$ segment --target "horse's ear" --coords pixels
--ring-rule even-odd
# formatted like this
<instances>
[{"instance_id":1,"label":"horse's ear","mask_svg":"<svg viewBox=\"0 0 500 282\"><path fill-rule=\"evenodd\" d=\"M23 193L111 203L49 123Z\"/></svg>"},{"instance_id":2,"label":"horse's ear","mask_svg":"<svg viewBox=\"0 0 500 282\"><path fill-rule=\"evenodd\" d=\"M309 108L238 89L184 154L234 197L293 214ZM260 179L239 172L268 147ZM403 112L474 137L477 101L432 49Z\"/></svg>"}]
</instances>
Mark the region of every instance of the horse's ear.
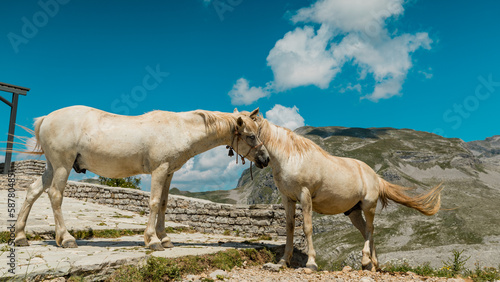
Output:
<instances>
[{"instance_id":1,"label":"horse's ear","mask_svg":"<svg viewBox=\"0 0 500 282\"><path fill-rule=\"evenodd\" d=\"M259 112L259 107L256 108L256 109L251 112L249 116L254 120L256 120L257 117Z\"/></svg>"},{"instance_id":2,"label":"horse's ear","mask_svg":"<svg viewBox=\"0 0 500 282\"><path fill-rule=\"evenodd\" d=\"M233 113L239 113L238 109L236 107L233 111Z\"/></svg>"},{"instance_id":3,"label":"horse's ear","mask_svg":"<svg viewBox=\"0 0 500 282\"><path fill-rule=\"evenodd\" d=\"M240 117L238 117L237 122L237 126L239 127L243 127L245 124L242 118Z\"/></svg>"}]
</instances>

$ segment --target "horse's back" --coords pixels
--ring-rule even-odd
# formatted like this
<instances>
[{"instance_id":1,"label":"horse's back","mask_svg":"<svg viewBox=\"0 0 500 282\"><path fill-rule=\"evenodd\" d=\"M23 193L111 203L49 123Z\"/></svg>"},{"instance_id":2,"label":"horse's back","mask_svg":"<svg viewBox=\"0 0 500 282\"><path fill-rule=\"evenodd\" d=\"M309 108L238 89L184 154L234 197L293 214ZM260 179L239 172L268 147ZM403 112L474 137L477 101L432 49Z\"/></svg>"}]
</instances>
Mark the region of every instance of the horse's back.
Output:
<instances>
[{"instance_id":1,"label":"horse's back","mask_svg":"<svg viewBox=\"0 0 500 282\"><path fill-rule=\"evenodd\" d=\"M146 150L145 145L147 136L143 135L144 128L139 126L138 117L121 116L85 106L73 106L57 110L44 117L39 130L39 142L49 161L58 163L62 165L68 165L78 161L81 169L90 169L95 172L103 171L105 175L107 170L112 167L131 166L128 170L140 172L142 170L141 165Z\"/></svg>"}]
</instances>

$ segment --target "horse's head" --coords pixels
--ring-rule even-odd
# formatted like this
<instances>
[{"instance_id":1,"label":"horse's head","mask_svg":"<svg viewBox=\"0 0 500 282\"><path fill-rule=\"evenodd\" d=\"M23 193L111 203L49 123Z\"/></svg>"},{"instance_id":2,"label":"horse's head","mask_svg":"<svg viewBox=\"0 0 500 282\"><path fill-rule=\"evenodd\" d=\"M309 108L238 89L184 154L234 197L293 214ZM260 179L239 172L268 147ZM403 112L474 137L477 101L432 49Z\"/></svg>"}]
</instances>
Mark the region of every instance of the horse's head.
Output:
<instances>
[{"instance_id":1,"label":"horse's head","mask_svg":"<svg viewBox=\"0 0 500 282\"><path fill-rule=\"evenodd\" d=\"M234 113L236 116L236 125L233 134L231 147L240 155L254 162L258 168L266 167L269 163L269 153L259 138L259 128L253 117L257 116L260 110L257 108L249 114L240 113L235 109Z\"/></svg>"}]
</instances>

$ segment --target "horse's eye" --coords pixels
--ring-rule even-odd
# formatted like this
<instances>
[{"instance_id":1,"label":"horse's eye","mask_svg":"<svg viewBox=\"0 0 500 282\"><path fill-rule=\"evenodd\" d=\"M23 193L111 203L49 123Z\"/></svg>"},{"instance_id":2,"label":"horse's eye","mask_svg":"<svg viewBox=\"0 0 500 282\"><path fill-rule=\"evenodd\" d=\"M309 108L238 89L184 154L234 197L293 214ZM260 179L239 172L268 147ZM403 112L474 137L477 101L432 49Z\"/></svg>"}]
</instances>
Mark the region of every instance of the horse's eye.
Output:
<instances>
[{"instance_id":1,"label":"horse's eye","mask_svg":"<svg viewBox=\"0 0 500 282\"><path fill-rule=\"evenodd\" d=\"M255 140L255 136L253 135L251 135L247 137L250 138L248 139Z\"/></svg>"}]
</instances>

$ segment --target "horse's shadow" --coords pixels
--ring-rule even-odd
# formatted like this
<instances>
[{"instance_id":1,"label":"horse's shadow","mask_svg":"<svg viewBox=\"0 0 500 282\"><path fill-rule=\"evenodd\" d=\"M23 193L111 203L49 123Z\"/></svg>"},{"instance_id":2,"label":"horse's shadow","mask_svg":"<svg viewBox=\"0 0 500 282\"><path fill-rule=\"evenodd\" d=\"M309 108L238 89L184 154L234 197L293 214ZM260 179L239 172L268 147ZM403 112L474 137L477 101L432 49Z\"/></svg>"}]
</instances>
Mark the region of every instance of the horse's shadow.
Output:
<instances>
[{"instance_id":1,"label":"horse's shadow","mask_svg":"<svg viewBox=\"0 0 500 282\"><path fill-rule=\"evenodd\" d=\"M174 247L194 248L198 247L202 248L207 247L216 247L235 248L242 249L251 248L255 248L259 246L274 247L279 246L274 244L266 244L266 245L254 243L245 242L225 241L205 243L206 242L180 242L172 241ZM137 240L138 241L132 240L115 241L105 240L94 240L90 241L84 240L76 240L77 246L104 247L102 248L111 247L118 248L141 247L145 248L145 245L143 241ZM47 245L57 247L55 240L48 240L43 242Z\"/></svg>"}]
</instances>

